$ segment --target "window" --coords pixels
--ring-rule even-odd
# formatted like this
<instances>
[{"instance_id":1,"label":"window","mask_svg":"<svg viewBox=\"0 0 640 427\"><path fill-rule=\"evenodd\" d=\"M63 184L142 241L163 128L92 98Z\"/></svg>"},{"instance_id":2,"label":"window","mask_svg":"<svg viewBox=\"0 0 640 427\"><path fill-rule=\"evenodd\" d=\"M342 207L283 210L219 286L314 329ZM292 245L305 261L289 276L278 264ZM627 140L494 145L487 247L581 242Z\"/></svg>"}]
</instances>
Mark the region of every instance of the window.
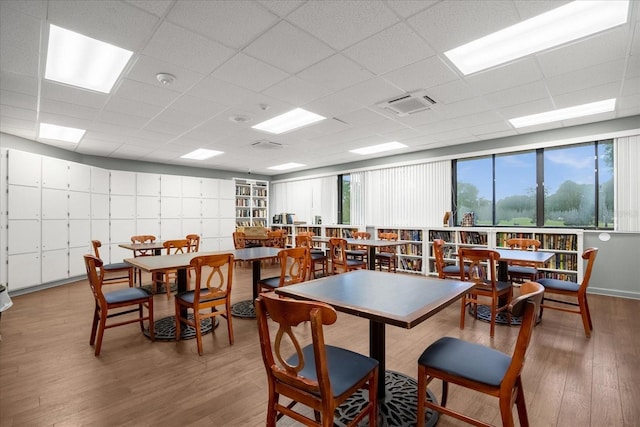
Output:
<instances>
[{"instance_id":1,"label":"window","mask_svg":"<svg viewBox=\"0 0 640 427\"><path fill-rule=\"evenodd\" d=\"M466 212L474 212L475 226L519 226L601 228L613 228L614 187L613 182L613 144L611 140L590 143L460 160L454 162L455 202L456 224L460 225Z\"/></svg>"},{"instance_id":2,"label":"window","mask_svg":"<svg viewBox=\"0 0 640 427\"><path fill-rule=\"evenodd\" d=\"M351 178L349 174L345 174L343 175L339 175L338 184L338 192L340 196L340 203L338 207L338 217L340 221L340 224L350 224L351 212Z\"/></svg>"}]
</instances>

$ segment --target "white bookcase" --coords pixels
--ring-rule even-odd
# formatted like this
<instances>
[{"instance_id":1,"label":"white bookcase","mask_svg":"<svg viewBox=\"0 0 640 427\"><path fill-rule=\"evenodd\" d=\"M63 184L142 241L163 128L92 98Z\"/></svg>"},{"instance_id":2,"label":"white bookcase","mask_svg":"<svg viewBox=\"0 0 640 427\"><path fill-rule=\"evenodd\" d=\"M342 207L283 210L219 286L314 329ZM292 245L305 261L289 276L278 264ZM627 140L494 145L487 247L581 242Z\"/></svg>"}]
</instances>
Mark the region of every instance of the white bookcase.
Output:
<instances>
[{"instance_id":1,"label":"white bookcase","mask_svg":"<svg viewBox=\"0 0 640 427\"><path fill-rule=\"evenodd\" d=\"M381 233L394 233L398 235L398 240L404 243L397 246L397 251L398 263L397 270L403 272L417 274L425 274L424 266L425 240L424 238L425 234L424 229L417 227L375 227L375 234L372 233L372 238L378 238Z\"/></svg>"},{"instance_id":2,"label":"white bookcase","mask_svg":"<svg viewBox=\"0 0 640 427\"><path fill-rule=\"evenodd\" d=\"M268 182L251 180L235 179L235 214L237 227L250 226L259 226L266 227L269 222L268 201Z\"/></svg>"}]
</instances>

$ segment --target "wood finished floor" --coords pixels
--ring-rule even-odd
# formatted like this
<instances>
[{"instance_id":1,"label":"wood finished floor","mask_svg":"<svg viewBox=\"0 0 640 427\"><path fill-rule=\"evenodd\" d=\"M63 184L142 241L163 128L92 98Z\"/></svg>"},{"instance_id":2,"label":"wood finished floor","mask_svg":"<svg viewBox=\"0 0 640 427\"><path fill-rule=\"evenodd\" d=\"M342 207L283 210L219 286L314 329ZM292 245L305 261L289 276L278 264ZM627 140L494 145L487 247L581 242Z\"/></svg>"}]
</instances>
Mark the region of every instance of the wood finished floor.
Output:
<instances>
[{"instance_id":1,"label":"wood finished floor","mask_svg":"<svg viewBox=\"0 0 640 427\"><path fill-rule=\"evenodd\" d=\"M14 306L3 313L0 325L0 426L264 426L267 397L265 374L260 354L255 321L234 318L235 344L229 347L224 321L215 333L204 337L204 356L198 356L195 341L151 343L134 324L106 330L101 357L93 357L93 348L88 345L93 302L86 280L13 298ZM595 330L590 340L585 338L579 316L545 310L544 321L535 329L523 376L531 426L640 426L640 301L592 295L590 299ZM458 329L459 302L411 330L387 326L387 369L416 376L418 356L429 343L444 335L459 337L510 352L518 331L516 327L497 326L495 339L489 340L489 324L468 318L465 330ZM326 341L368 354L368 322L340 312L337 323L326 330ZM500 424L497 400L452 386L449 405L494 424ZM250 267L236 269L233 299L238 301L250 298ZM155 297L156 319L172 312L174 303L163 294ZM442 417L437 426L464 425L449 417ZM293 422L283 419L278 426L295 426ZM275 274L275 269L269 268L263 274ZM431 388L439 395L437 385Z\"/></svg>"}]
</instances>

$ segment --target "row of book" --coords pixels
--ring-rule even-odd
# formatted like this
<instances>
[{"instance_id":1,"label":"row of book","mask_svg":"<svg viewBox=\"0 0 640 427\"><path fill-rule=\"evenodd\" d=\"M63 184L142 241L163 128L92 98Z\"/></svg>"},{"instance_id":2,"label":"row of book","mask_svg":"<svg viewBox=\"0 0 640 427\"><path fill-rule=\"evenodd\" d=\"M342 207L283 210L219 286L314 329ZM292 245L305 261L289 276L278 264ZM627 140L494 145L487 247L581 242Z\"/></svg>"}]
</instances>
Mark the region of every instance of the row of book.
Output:
<instances>
[{"instance_id":1,"label":"row of book","mask_svg":"<svg viewBox=\"0 0 640 427\"><path fill-rule=\"evenodd\" d=\"M460 239L460 243L468 244L487 245L488 238L486 233L460 231L459 233Z\"/></svg>"},{"instance_id":2,"label":"row of book","mask_svg":"<svg viewBox=\"0 0 640 427\"><path fill-rule=\"evenodd\" d=\"M413 244L407 243L409 244L400 245L399 248L401 254L405 255L418 256L422 256L422 244Z\"/></svg>"},{"instance_id":3,"label":"row of book","mask_svg":"<svg viewBox=\"0 0 640 427\"><path fill-rule=\"evenodd\" d=\"M541 249L551 249L558 250L577 251L578 239L577 235L571 234L562 234L518 233L499 232L496 236L498 246L503 247L507 247L506 240L513 238L532 238L541 242Z\"/></svg>"},{"instance_id":4,"label":"row of book","mask_svg":"<svg viewBox=\"0 0 640 427\"><path fill-rule=\"evenodd\" d=\"M422 259L414 259L400 258L399 260L399 264L402 270L413 271L417 271L421 272L422 270Z\"/></svg>"}]
</instances>

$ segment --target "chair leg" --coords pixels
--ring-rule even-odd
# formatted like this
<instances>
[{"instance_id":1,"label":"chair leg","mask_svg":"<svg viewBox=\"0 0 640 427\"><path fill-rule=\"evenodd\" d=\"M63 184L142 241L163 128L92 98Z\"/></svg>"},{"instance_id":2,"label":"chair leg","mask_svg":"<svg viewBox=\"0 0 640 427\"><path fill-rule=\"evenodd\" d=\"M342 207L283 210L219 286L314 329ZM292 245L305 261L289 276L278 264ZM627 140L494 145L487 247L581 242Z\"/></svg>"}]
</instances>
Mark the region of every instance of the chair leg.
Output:
<instances>
[{"instance_id":1,"label":"chair leg","mask_svg":"<svg viewBox=\"0 0 640 427\"><path fill-rule=\"evenodd\" d=\"M231 321L232 316L230 315L231 311L231 304L229 300L226 305L226 312L223 316L226 320L227 324L229 339L229 344L232 345L234 344L234 337L232 323L232 319ZM212 319L213 323L214 319Z\"/></svg>"},{"instance_id":2,"label":"chair leg","mask_svg":"<svg viewBox=\"0 0 640 427\"><path fill-rule=\"evenodd\" d=\"M155 336L153 310L153 298L152 296L149 300L147 308L148 309L149 323L149 336L152 342L155 341Z\"/></svg>"},{"instance_id":3,"label":"chair leg","mask_svg":"<svg viewBox=\"0 0 640 427\"><path fill-rule=\"evenodd\" d=\"M97 302L95 306L93 321L90 339L90 345L94 345L95 341L96 333L99 320L99 308Z\"/></svg>"},{"instance_id":4,"label":"chair leg","mask_svg":"<svg viewBox=\"0 0 640 427\"><path fill-rule=\"evenodd\" d=\"M521 427L529 427L528 415L524 395L521 377L519 376L516 381L515 385L517 389L516 402L520 424Z\"/></svg>"},{"instance_id":5,"label":"chair leg","mask_svg":"<svg viewBox=\"0 0 640 427\"><path fill-rule=\"evenodd\" d=\"M202 333L201 332L200 322L199 311L195 309L194 310L194 325L196 332L196 336L198 352L201 357L203 353Z\"/></svg>"},{"instance_id":6,"label":"chair leg","mask_svg":"<svg viewBox=\"0 0 640 427\"><path fill-rule=\"evenodd\" d=\"M589 321L590 332L591 331L593 330L593 327L590 312L589 308L588 301L586 294L585 293L584 300L584 308L586 309L587 317Z\"/></svg>"},{"instance_id":7,"label":"chair leg","mask_svg":"<svg viewBox=\"0 0 640 427\"><path fill-rule=\"evenodd\" d=\"M511 390L506 396L500 396L499 403L502 422L502 427L514 427L514 421L512 412L511 397Z\"/></svg>"},{"instance_id":8,"label":"chair leg","mask_svg":"<svg viewBox=\"0 0 640 427\"><path fill-rule=\"evenodd\" d=\"M443 380L442 383L442 391L441 406L444 407L446 406L448 395L449 384L448 382Z\"/></svg>"},{"instance_id":9,"label":"chair leg","mask_svg":"<svg viewBox=\"0 0 640 427\"><path fill-rule=\"evenodd\" d=\"M106 313L101 313L99 326L98 327L97 335L97 339L95 347L95 356L98 356L100 354L102 341L103 339L103 335L106 328L106 321L107 317Z\"/></svg>"},{"instance_id":10,"label":"chair leg","mask_svg":"<svg viewBox=\"0 0 640 427\"><path fill-rule=\"evenodd\" d=\"M141 303L142 304L138 304L138 314L140 327L142 332L144 332L144 323L143 319L144 315L143 310L143 304Z\"/></svg>"},{"instance_id":11,"label":"chair leg","mask_svg":"<svg viewBox=\"0 0 640 427\"><path fill-rule=\"evenodd\" d=\"M177 298L175 300L175 339L176 341L180 341L181 337L181 327L182 323L180 315L180 305Z\"/></svg>"},{"instance_id":12,"label":"chair leg","mask_svg":"<svg viewBox=\"0 0 640 427\"><path fill-rule=\"evenodd\" d=\"M495 329L495 325L497 314L497 301L494 301L491 308L490 330L490 337L493 338L494 336Z\"/></svg>"},{"instance_id":13,"label":"chair leg","mask_svg":"<svg viewBox=\"0 0 640 427\"><path fill-rule=\"evenodd\" d=\"M585 335L589 338L591 333L590 316L588 312L588 308L586 300L586 296L582 298L579 298L579 307L580 313L584 327L585 331Z\"/></svg>"},{"instance_id":14,"label":"chair leg","mask_svg":"<svg viewBox=\"0 0 640 427\"><path fill-rule=\"evenodd\" d=\"M425 403L427 383L426 378L426 371L424 365L418 365L418 383L417 396L418 400L417 405L417 422L416 427L424 427L425 423Z\"/></svg>"},{"instance_id":15,"label":"chair leg","mask_svg":"<svg viewBox=\"0 0 640 427\"><path fill-rule=\"evenodd\" d=\"M461 304L461 308L460 325L459 324L460 329L464 329L465 323L465 318L466 300L466 295L463 295Z\"/></svg>"}]
</instances>

